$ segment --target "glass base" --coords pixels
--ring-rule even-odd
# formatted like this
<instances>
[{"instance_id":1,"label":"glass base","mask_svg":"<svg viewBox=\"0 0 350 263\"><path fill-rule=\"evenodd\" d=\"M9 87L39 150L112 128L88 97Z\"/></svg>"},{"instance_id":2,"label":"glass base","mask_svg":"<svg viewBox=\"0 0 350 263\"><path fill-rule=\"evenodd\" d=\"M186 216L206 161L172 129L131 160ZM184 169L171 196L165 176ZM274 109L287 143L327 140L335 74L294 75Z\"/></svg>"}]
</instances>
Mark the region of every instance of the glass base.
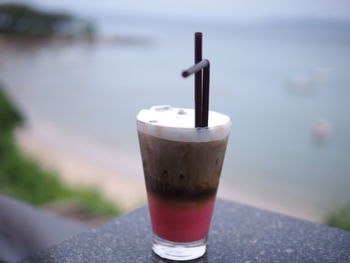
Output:
<instances>
[{"instance_id":1,"label":"glass base","mask_svg":"<svg viewBox=\"0 0 350 263\"><path fill-rule=\"evenodd\" d=\"M167 259L179 261L185 261L194 259L199 258L205 254L206 250L207 241L207 237L197 241L191 242L174 242L163 239L154 234L153 235L153 244L152 248L153 252L162 258Z\"/></svg>"}]
</instances>

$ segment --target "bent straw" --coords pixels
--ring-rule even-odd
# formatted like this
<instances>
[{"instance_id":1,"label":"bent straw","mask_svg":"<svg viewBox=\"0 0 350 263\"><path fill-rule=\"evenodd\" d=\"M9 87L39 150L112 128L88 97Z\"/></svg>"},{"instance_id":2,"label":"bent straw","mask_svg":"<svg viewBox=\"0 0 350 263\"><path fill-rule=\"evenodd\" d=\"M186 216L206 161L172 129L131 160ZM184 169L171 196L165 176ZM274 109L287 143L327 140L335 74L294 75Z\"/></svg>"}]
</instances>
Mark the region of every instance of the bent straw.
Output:
<instances>
[{"instance_id":1,"label":"bent straw","mask_svg":"<svg viewBox=\"0 0 350 263\"><path fill-rule=\"evenodd\" d=\"M183 71L182 74L183 77L187 77L194 73L196 73L200 71L204 68L208 66L209 64L209 60L205 59L202 60L198 63L192 66L186 70Z\"/></svg>"},{"instance_id":2,"label":"bent straw","mask_svg":"<svg viewBox=\"0 0 350 263\"><path fill-rule=\"evenodd\" d=\"M203 76L203 87L201 90L201 94L202 100L200 103L202 115L201 113L201 122L200 126L194 126L197 127L207 127L208 125L209 100L209 93L210 71L210 64L209 60L205 59L199 62L188 69L182 72L182 77L187 77L195 73L204 71Z\"/></svg>"}]
</instances>

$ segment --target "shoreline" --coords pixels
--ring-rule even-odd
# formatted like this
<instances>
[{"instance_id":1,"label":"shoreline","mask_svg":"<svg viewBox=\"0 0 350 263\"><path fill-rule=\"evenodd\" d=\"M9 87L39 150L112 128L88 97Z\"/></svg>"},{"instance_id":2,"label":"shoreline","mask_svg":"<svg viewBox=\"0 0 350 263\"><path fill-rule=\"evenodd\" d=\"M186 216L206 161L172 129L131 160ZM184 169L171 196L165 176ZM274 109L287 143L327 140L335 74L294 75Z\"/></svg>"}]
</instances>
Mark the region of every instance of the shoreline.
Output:
<instances>
[{"instance_id":1,"label":"shoreline","mask_svg":"<svg viewBox=\"0 0 350 263\"><path fill-rule=\"evenodd\" d=\"M68 185L93 188L99 190L104 197L113 202L124 210L130 210L146 203L146 195L142 176L124 176L123 171L134 163L127 154L119 154L92 143L76 136L65 133L47 125L40 125L40 127L30 126L16 130L15 134L16 142L20 149L27 155L38 162L44 168L54 171L61 180ZM114 158L118 163L122 163L127 166L119 169L118 164L113 163Z\"/></svg>"},{"instance_id":2,"label":"shoreline","mask_svg":"<svg viewBox=\"0 0 350 263\"><path fill-rule=\"evenodd\" d=\"M17 144L23 152L41 164L44 168L52 170L56 172L58 177L67 185L88 187L98 189L105 198L113 202L125 211L128 211L147 203L147 199L142 170L141 159L137 160L134 153L123 152L107 148L82 137L68 133L47 122L37 120L36 122L17 130L15 134ZM310 211L310 207L303 207L302 204L297 204L282 202L277 202L276 198L271 197L254 195L234 185L228 184L226 179L222 177L217 196L224 199L256 207L315 222L322 223L324 218L315 211Z\"/></svg>"}]
</instances>

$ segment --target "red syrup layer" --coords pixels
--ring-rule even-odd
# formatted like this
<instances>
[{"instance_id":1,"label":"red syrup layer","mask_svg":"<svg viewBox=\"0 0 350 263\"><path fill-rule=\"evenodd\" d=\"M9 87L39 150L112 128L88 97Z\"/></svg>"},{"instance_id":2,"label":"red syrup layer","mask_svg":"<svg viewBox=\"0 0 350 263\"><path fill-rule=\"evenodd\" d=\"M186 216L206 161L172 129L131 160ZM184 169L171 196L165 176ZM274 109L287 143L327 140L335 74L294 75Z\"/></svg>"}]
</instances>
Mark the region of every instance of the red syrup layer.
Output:
<instances>
[{"instance_id":1,"label":"red syrup layer","mask_svg":"<svg viewBox=\"0 0 350 263\"><path fill-rule=\"evenodd\" d=\"M167 240L175 242L190 242L197 241L204 238L208 233L213 209L215 201L215 196L200 201L172 200L168 200L154 195L148 192L148 201L152 224L153 232L160 237Z\"/></svg>"}]
</instances>

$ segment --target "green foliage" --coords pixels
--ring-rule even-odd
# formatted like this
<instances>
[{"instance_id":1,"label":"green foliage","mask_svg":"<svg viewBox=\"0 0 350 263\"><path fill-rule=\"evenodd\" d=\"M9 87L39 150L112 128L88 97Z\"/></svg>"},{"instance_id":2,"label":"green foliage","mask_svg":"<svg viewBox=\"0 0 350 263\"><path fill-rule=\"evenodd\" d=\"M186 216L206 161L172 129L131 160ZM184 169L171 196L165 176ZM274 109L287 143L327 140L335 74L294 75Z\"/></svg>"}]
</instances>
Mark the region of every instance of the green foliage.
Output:
<instances>
[{"instance_id":1,"label":"green foliage","mask_svg":"<svg viewBox=\"0 0 350 263\"><path fill-rule=\"evenodd\" d=\"M335 214L329 217L326 223L331 226L341 228L350 231L350 204L348 204L348 205L344 207Z\"/></svg>"},{"instance_id":2,"label":"green foliage","mask_svg":"<svg viewBox=\"0 0 350 263\"><path fill-rule=\"evenodd\" d=\"M0 135L2 133L1 132L8 131L14 128L16 125L21 124L23 119L18 111L14 106L7 98L5 94L2 90L0 85Z\"/></svg>"},{"instance_id":3,"label":"green foliage","mask_svg":"<svg viewBox=\"0 0 350 263\"><path fill-rule=\"evenodd\" d=\"M57 35L73 36L74 35L82 35L87 34L87 36L91 36L94 31L94 27L90 22L75 18L65 13L42 11L24 4L14 3L6 3L4 4L0 4L0 33L12 36L23 36L46 37Z\"/></svg>"},{"instance_id":4,"label":"green foliage","mask_svg":"<svg viewBox=\"0 0 350 263\"><path fill-rule=\"evenodd\" d=\"M99 215L116 216L121 214L123 212L119 209L117 209L113 203L106 201L101 202L102 198L100 194L97 190L80 188L81 189L71 189L69 195L71 196L72 200L79 204L81 211L87 214L95 215Z\"/></svg>"},{"instance_id":5,"label":"green foliage","mask_svg":"<svg viewBox=\"0 0 350 263\"><path fill-rule=\"evenodd\" d=\"M40 11L31 7L21 4L8 3L0 5L0 22L1 20L0 28L0 32L7 34L16 35L26 35L45 36L49 36L59 32L64 23L69 23L72 19L69 15L62 13L55 13Z\"/></svg>"},{"instance_id":6,"label":"green foliage","mask_svg":"<svg viewBox=\"0 0 350 263\"><path fill-rule=\"evenodd\" d=\"M17 124L21 123L22 117L16 109L8 100L0 86L0 193L25 201L34 205L42 205L53 202L63 200L69 200L77 203L83 212L94 215L115 216L120 214L122 211L115 207L113 203L107 201L102 198L98 191L89 189L79 188L70 188L63 184L57 177L54 172L43 169L34 161L22 153L15 144L13 136L13 129Z\"/></svg>"}]
</instances>

